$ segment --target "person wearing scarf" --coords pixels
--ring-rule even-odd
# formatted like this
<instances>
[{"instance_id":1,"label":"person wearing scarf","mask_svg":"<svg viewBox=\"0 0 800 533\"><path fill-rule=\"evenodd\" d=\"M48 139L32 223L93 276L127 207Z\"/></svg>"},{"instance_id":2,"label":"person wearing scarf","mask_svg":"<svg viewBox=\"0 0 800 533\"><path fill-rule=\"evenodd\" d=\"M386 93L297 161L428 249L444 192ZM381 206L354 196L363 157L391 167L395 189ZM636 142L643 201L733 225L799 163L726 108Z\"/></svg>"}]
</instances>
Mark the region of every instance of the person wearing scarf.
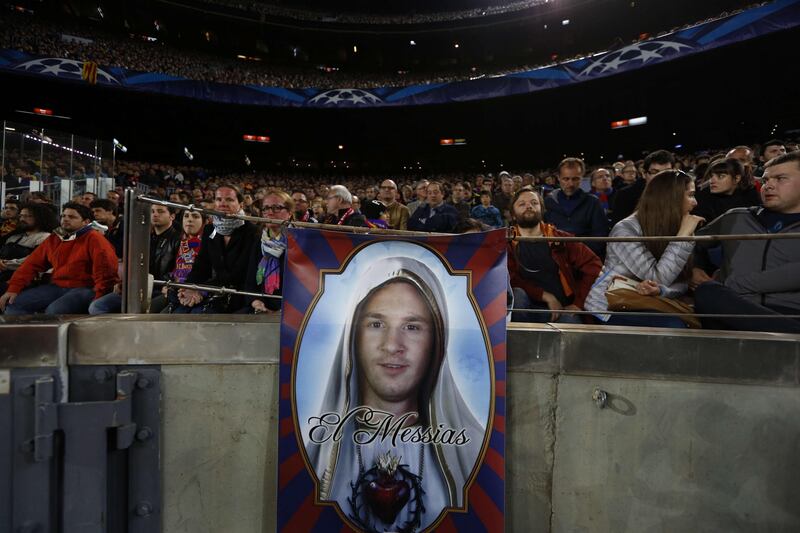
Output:
<instances>
[{"instance_id":1,"label":"person wearing scarf","mask_svg":"<svg viewBox=\"0 0 800 533\"><path fill-rule=\"evenodd\" d=\"M282 291L283 269L285 254L287 247L287 238L285 225L277 221L287 222L293 219L295 203L291 196L281 190L271 190L264 197L262 201L262 212L264 217L275 220L277 222L266 224L262 232L260 241L253 246L247 278L246 291L251 292L258 292L268 295L280 295ZM239 312L244 313L272 313L280 310L280 299L248 297L248 305Z\"/></svg>"}]
</instances>

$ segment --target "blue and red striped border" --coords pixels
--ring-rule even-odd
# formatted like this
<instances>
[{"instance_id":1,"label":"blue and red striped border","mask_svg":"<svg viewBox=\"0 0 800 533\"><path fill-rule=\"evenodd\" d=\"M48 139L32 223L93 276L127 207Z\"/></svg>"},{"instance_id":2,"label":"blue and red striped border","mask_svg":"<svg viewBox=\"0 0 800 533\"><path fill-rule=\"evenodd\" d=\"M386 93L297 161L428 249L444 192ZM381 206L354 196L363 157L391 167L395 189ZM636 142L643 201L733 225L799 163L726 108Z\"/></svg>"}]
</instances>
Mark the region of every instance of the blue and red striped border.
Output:
<instances>
[{"instance_id":1,"label":"blue and red striped border","mask_svg":"<svg viewBox=\"0 0 800 533\"><path fill-rule=\"evenodd\" d=\"M437 531L503 532L504 528L506 345L506 292L507 286L506 235L504 230L455 236L436 236L416 238L376 236L306 229L291 229L288 236L289 244L284 275L280 354L280 375L278 471L278 530L282 532L311 532L352 531L331 504L316 503L314 478L306 466L296 433L292 399L292 376L295 346L306 315L319 290L321 270L338 270L354 249L368 242L398 240L422 244L436 252L448 262L452 271L471 271L472 290L475 301L480 308L492 350L494 364L495 392L493 423L482 463L472 484L468 490L466 511L449 511L436 526Z\"/></svg>"}]
</instances>

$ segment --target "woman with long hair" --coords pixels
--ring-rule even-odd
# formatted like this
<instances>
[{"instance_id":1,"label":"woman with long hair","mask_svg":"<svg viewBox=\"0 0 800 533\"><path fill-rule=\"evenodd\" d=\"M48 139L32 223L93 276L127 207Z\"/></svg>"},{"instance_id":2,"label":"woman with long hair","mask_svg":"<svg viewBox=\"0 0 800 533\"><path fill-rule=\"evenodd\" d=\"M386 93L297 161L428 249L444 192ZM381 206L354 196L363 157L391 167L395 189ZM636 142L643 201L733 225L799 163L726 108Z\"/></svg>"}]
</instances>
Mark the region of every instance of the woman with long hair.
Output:
<instances>
[{"instance_id":1,"label":"woman with long hair","mask_svg":"<svg viewBox=\"0 0 800 533\"><path fill-rule=\"evenodd\" d=\"M761 199L750 175L739 160L731 158L721 158L711 162L704 175L703 182L696 196L698 206L693 210L693 214L700 216L710 222L733 208L756 206L761 205Z\"/></svg>"},{"instance_id":2,"label":"woman with long hair","mask_svg":"<svg viewBox=\"0 0 800 533\"><path fill-rule=\"evenodd\" d=\"M204 216L196 211L185 210L182 214L182 228L183 232L176 257L175 267L170 276L170 281L181 283L185 281L192 269L194 263L200 250L202 234L205 224ZM180 305L177 295L177 289L164 287L162 294L152 300L149 313L171 312L173 308Z\"/></svg>"},{"instance_id":3,"label":"woman with long hair","mask_svg":"<svg viewBox=\"0 0 800 533\"><path fill-rule=\"evenodd\" d=\"M676 299L688 291L688 281L691 270L690 260L695 242L657 241L643 242L612 242L608 244L606 260L603 267L585 302L585 309L595 312L596 318L605 324L664 327L685 327L685 323L676 316L612 316L604 313L608 310L607 289L617 277L629 278L637 282L636 291L643 296L659 296ZM704 219L690 213L696 207L694 179L682 171L666 170L658 174L647 184L635 212L615 225L611 232L611 237L634 236L690 236Z\"/></svg>"},{"instance_id":4,"label":"woman with long hair","mask_svg":"<svg viewBox=\"0 0 800 533\"><path fill-rule=\"evenodd\" d=\"M247 276L246 288L247 292L258 292L268 295L280 295L282 291L284 255L287 247L286 223L294 218L295 202L289 194L279 189L274 189L267 192L262 201L262 211L263 217L285 223L274 222L265 224L260 240L253 248ZM265 298L247 297L247 306L238 312L243 313L270 313L279 311L281 307L280 300L272 298Z\"/></svg>"}]
</instances>

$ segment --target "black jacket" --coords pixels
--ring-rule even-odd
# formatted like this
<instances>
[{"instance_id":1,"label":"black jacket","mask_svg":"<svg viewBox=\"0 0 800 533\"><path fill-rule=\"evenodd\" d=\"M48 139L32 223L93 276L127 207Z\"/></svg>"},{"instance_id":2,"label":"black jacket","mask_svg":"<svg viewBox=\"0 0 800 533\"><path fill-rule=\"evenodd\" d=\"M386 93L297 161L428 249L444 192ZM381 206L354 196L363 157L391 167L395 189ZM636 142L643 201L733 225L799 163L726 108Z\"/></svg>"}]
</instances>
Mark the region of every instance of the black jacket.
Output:
<instances>
[{"instance_id":1,"label":"black jacket","mask_svg":"<svg viewBox=\"0 0 800 533\"><path fill-rule=\"evenodd\" d=\"M169 280L169 275L174 268L181 239L181 231L173 225L169 229L159 235L151 232L150 243L150 255L149 272L153 275L156 280Z\"/></svg>"},{"instance_id":2,"label":"black jacket","mask_svg":"<svg viewBox=\"0 0 800 533\"><path fill-rule=\"evenodd\" d=\"M113 246L118 259L122 260L123 256L124 226L124 217L119 216L112 227L111 226L105 235L107 239Z\"/></svg>"},{"instance_id":3,"label":"black jacket","mask_svg":"<svg viewBox=\"0 0 800 533\"><path fill-rule=\"evenodd\" d=\"M618 191L611 206L611 213L610 217L612 226L621 220L631 215L636 209L639 200L645 188L646 184L645 180L640 179L632 184L625 187Z\"/></svg>"},{"instance_id":4,"label":"black jacket","mask_svg":"<svg viewBox=\"0 0 800 533\"><path fill-rule=\"evenodd\" d=\"M225 245L223 236L216 233L214 226L210 224L205 227L203 232L200 252L186 281L192 283L221 286L245 291L247 274L252 248L259 239L259 232L257 227L250 222L246 222L231 234L229 244ZM226 308L235 310L244 306L244 298L236 296L231 298L230 303Z\"/></svg>"},{"instance_id":5,"label":"black jacket","mask_svg":"<svg viewBox=\"0 0 800 533\"><path fill-rule=\"evenodd\" d=\"M342 225L353 227L367 227L366 217L358 211L354 211L350 216L346 218ZM340 209L336 215L329 214L325 222L326 224L337 225L339 221L347 212L348 208Z\"/></svg>"},{"instance_id":6,"label":"black jacket","mask_svg":"<svg viewBox=\"0 0 800 533\"><path fill-rule=\"evenodd\" d=\"M734 208L760 206L762 202L759 192L753 187L743 190L737 188L732 195L722 194L712 194L709 188L704 188L697 192L696 197L698 204L692 213L695 215L703 217L709 223L729 210Z\"/></svg>"},{"instance_id":7,"label":"black jacket","mask_svg":"<svg viewBox=\"0 0 800 533\"><path fill-rule=\"evenodd\" d=\"M443 203L434 209L434 213L431 217L431 212L432 208L429 204L425 204L414 211L409 220L408 225L409 230L417 231L447 233L453 232L458 221L459 217L457 210L452 205Z\"/></svg>"},{"instance_id":8,"label":"black jacket","mask_svg":"<svg viewBox=\"0 0 800 533\"><path fill-rule=\"evenodd\" d=\"M559 230L567 232L577 236L608 236L608 220L598 199L593 195L578 189L572 197L576 203L575 209L568 213L564 206L560 202L560 190L555 190L545 198L545 206L544 221L555 226ZM605 256L605 242L587 242L586 245L601 258Z\"/></svg>"}]
</instances>

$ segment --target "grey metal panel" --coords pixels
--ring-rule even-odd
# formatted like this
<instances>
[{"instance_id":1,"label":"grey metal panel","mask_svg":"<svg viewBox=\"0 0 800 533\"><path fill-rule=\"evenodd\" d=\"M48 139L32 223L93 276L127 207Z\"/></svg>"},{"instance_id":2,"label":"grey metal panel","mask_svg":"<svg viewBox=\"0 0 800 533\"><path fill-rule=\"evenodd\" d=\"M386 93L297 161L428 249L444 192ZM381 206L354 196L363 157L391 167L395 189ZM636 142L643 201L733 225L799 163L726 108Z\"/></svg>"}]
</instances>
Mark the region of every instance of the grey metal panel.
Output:
<instances>
[{"instance_id":1,"label":"grey metal panel","mask_svg":"<svg viewBox=\"0 0 800 533\"><path fill-rule=\"evenodd\" d=\"M277 363L279 347L279 315L118 315L111 317L100 317L83 320L72 325L69 334L69 347L68 356L70 364L153 364L168 365L172 364L267 363Z\"/></svg>"},{"instance_id":2,"label":"grey metal panel","mask_svg":"<svg viewBox=\"0 0 800 533\"><path fill-rule=\"evenodd\" d=\"M800 394L791 388L567 376L559 377L553 481L553 532L593 531L635 532L650 531L800 531L800 493L795 485L800 462L797 446L800 433ZM609 392L609 407L599 410L591 398L595 386Z\"/></svg>"},{"instance_id":3,"label":"grey metal panel","mask_svg":"<svg viewBox=\"0 0 800 533\"><path fill-rule=\"evenodd\" d=\"M66 352L66 341L67 329L71 319L60 317L28 316L0 316L0 368L17 368L50 367L59 365L63 360L63 356Z\"/></svg>"},{"instance_id":4,"label":"grey metal panel","mask_svg":"<svg viewBox=\"0 0 800 533\"><path fill-rule=\"evenodd\" d=\"M273 532L276 522L278 419L278 364L238 365L206 365L162 367L163 441L163 523L165 533Z\"/></svg>"}]
</instances>

